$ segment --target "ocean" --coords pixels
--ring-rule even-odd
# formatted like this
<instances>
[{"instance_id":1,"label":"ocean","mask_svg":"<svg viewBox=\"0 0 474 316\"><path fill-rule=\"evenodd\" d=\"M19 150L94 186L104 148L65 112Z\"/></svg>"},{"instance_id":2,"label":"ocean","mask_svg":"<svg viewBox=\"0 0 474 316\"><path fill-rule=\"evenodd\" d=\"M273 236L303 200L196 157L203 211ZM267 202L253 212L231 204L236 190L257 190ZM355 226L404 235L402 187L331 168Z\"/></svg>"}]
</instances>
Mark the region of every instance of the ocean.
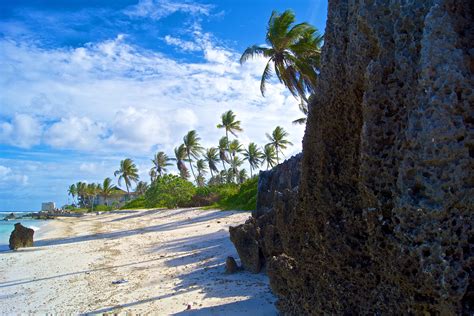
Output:
<instances>
[{"instance_id":1,"label":"ocean","mask_svg":"<svg viewBox=\"0 0 474 316\"><path fill-rule=\"evenodd\" d=\"M45 220L34 220L28 219L14 220L4 221L3 218L12 212L0 212L0 251L4 251L9 250L8 243L9 245L9 239L10 235L14 228L14 224L20 222L23 226L31 228L35 230L35 236L45 222ZM23 213L14 213L20 215Z\"/></svg>"}]
</instances>

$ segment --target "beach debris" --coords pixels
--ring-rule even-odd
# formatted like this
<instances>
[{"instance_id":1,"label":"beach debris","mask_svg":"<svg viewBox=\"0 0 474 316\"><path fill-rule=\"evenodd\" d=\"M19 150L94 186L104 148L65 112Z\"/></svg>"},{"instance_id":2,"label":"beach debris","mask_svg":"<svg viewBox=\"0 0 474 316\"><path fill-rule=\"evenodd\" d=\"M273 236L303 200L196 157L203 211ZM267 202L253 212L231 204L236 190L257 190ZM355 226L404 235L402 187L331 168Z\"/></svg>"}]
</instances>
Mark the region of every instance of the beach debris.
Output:
<instances>
[{"instance_id":1,"label":"beach debris","mask_svg":"<svg viewBox=\"0 0 474 316\"><path fill-rule=\"evenodd\" d=\"M10 236L9 243L9 247L11 250L15 250L24 247L31 247L33 246L33 242L34 230L30 228L24 227L21 223L17 223L13 226L15 227Z\"/></svg>"},{"instance_id":2,"label":"beach debris","mask_svg":"<svg viewBox=\"0 0 474 316\"><path fill-rule=\"evenodd\" d=\"M128 282L128 280L123 279L119 279L121 280L112 281L112 284L116 285L119 284L123 284Z\"/></svg>"},{"instance_id":3,"label":"beach debris","mask_svg":"<svg viewBox=\"0 0 474 316\"><path fill-rule=\"evenodd\" d=\"M239 269L239 268L235 260L232 256L228 256L226 259L226 263L225 266L226 266L225 270L227 274L231 274L236 273Z\"/></svg>"},{"instance_id":4,"label":"beach debris","mask_svg":"<svg viewBox=\"0 0 474 316\"><path fill-rule=\"evenodd\" d=\"M192 307L191 304L188 304L186 310L191 310Z\"/></svg>"}]
</instances>

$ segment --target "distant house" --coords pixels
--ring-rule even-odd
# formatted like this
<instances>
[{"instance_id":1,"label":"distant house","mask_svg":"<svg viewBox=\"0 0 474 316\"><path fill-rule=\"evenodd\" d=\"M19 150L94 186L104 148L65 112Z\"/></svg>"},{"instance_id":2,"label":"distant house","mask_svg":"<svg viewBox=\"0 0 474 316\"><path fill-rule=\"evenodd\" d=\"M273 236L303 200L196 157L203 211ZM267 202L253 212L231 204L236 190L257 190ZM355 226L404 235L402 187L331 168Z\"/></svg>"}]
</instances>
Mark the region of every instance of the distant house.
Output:
<instances>
[{"instance_id":1,"label":"distant house","mask_svg":"<svg viewBox=\"0 0 474 316\"><path fill-rule=\"evenodd\" d=\"M41 207L41 211L47 212L50 211L54 211L56 208L56 206L54 202L43 202Z\"/></svg>"},{"instance_id":2,"label":"distant house","mask_svg":"<svg viewBox=\"0 0 474 316\"><path fill-rule=\"evenodd\" d=\"M100 205L117 206L121 206L125 204L125 203L138 197L138 194L134 192L129 193L119 188L114 188L113 192L106 198L101 194L97 195L97 196L94 202L94 206Z\"/></svg>"}]
</instances>

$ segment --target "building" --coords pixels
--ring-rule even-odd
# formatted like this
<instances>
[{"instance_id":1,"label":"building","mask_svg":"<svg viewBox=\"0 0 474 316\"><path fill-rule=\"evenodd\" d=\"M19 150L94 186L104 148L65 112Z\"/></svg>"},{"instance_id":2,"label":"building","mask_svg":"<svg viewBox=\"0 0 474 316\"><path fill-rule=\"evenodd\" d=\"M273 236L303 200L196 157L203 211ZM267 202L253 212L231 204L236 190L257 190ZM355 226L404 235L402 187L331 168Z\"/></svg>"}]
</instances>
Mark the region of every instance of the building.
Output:
<instances>
[{"instance_id":1,"label":"building","mask_svg":"<svg viewBox=\"0 0 474 316\"><path fill-rule=\"evenodd\" d=\"M54 202L43 202L41 207L41 211L47 212L50 211L54 211L56 208L56 206Z\"/></svg>"},{"instance_id":2,"label":"building","mask_svg":"<svg viewBox=\"0 0 474 316\"><path fill-rule=\"evenodd\" d=\"M97 195L97 196L94 201L94 206L103 205L114 206L118 207L124 205L125 203L134 199L138 196L138 194L134 192L129 192L129 193L121 189L117 188L115 188L112 193L111 195L107 196L107 198L106 198L101 194Z\"/></svg>"}]
</instances>

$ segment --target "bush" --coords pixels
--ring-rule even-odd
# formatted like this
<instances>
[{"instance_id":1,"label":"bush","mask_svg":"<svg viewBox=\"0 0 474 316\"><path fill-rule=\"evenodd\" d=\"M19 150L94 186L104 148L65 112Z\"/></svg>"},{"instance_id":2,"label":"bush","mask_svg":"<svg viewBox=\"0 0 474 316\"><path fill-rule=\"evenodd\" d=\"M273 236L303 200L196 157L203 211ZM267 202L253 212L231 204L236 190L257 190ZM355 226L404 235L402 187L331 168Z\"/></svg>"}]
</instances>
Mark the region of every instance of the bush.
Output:
<instances>
[{"instance_id":1,"label":"bush","mask_svg":"<svg viewBox=\"0 0 474 316\"><path fill-rule=\"evenodd\" d=\"M95 206L93 210L97 212L104 212L111 211L113 209L112 206L100 205L96 205L98 206Z\"/></svg>"},{"instance_id":2,"label":"bush","mask_svg":"<svg viewBox=\"0 0 474 316\"><path fill-rule=\"evenodd\" d=\"M256 208L257 189L258 181L258 177L256 176L239 185L241 186L220 188L221 195L221 199L215 204L212 206L226 210L255 210Z\"/></svg>"},{"instance_id":3,"label":"bush","mask_svg":"<svg viewBox=\"0 0 474 316\"><path fill-rule=\"evenodd\" d=\"M196 189L192 183L177 176L168 174L158 178L145 193L145 206L150 208L157 207L175 208L179 206L185 206L189 203L196 192Z\"/></svg>"},{"instance_id":4,"label":"bush","mask_svg":"<svg viewBox=\"0 0 474 316\"><path fill-rule=\"evenodd\" d=\"M145 198L143 195L138 197L137 198L130 201L129 201L121 207L119 208L122 209L138 209L145 208Z\"/></svg>"}]
</instances>

